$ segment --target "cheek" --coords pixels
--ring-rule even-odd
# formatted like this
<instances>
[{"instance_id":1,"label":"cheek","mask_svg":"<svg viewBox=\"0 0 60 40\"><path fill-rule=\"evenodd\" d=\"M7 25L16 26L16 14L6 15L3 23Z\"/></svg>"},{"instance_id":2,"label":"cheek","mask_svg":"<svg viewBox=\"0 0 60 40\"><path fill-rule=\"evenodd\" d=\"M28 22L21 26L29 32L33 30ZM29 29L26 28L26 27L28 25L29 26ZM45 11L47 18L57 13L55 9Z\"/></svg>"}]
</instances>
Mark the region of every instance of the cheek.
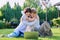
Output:
<instances>
[{"instance_id":1,"label":"cheek","mask_svg":"<svg viewBox=\"0 0 60 40\"><path fill-rule=\"evenodd\" d=\"M36 14L33 15L36 16Z\"/></svg>"},{"instance_id":2,"label":"cheek","mask_svg":"<svg viewBox=\"0 0 60 40\"><path fill-rule=\"evenodd\" d=\"M37 15L32 15L35 17Z\"/></svg>"}]
</instances>

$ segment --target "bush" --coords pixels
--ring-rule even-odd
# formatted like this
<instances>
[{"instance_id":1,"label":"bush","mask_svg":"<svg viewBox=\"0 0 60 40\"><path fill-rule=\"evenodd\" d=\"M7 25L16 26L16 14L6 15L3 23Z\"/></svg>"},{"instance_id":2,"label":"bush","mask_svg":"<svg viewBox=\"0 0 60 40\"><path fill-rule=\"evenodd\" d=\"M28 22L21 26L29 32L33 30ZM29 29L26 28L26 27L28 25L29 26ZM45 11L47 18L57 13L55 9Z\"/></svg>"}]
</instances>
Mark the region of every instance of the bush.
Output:
<instances>
[{"instance_id":1,"label":"bush","mask_svg":"<svg viewBox=\"0 0 60 40\"><path fill-rule=\"evenodd\" d=\"M3 14L0 10L0 20L4 19L3 18Z\"/></svg>"},{"instance_id":2,"label":"bush","mask_svg":"<svg viewBox=\"0 0 60 40\"><path fill-rule=\"evenodd\" d=\"M38 39L38 32L25 32L24 34L24 38L29 39Z\"/></svg>"},{"instance_id":3,"label":"bush","mask_svg":"<svg viewBox=\"0 0 60 40\"><path fill-rule=\"evenodd\" d=\"M53 6L49 8L47 14L47 20L49 21L53 19L53 18L57 18L58 16L58 11L56 7Z\"/></svg>"},{"instance_id":4,"label":"bush","mask_svg":"<svg viewBox=\"0 0 60 40\"><path fill-rule=\"evenodd\" d=\"M53 24L54 25L56 25L54 26L60 25L60 18L56 18L52 20Z\"/></svg>"},{"instance_id":5,"label":"bush","mask_svg":"<svg viewBox=\"0 0 60 40\"><path fill-rule=\"evenodd\" d=\"M6 28L5 27L6 25L5 24L1 19L0 22L0 29Z\"/></svg>"},{"instance_id":6,"label":"bush","mask_svg":"<svg viewBox=\"0 0 60 40\"><path fill-rule=\"evenodd\" d=\"M0 20L0 29L9 28L11 28L11 26L9 22L8 21L4 21Z\"/></svg>"},{"instance_id":7,"label":"bush","mask_svg":"<svg viewBox=\"0 0 60 40\"><path fill-rule=\"evenodd\" d=\"M58 16L58 11L56 7L53 6L47 9L42 10L41 8L36 9L39 11L37 11L40 18L40 20L46 20L46 13L47 15L47 21L49 21L53 19L53 18L57 18Z\"/></svg>"},{"instance_id":8,"label":"bush","mask_svg":"<svg viewBox=\"0 0 60 40\"><path fill-rule=\"evenodd\" d=\"M4 21L0 20L0 29L7 28L14 28L12 26L16 27L18 23L18 20L14 18L13 19L12 18L10 22L3 20ZM14 24L12 24L13 21Z\"/></svg>"},{"instance_id":9,"label":"bush","mask_svg":"<svg viewBox=\"0 0 60 40\"><path fill-rule=\"evenodd\" d=\"M10 22L14 22L17 23L18 21L18 19L14 18L13 17L10 21Z\"/></svg>"},{"instance_id":10,"label":"bush","mask_svg":"<svg viewBox=\"0 0 60 40\"><path fill-rule=\"evenodd\" d=\"M11 28L11 24L7 21L5 22L6 28Z\"/></svg>"},{"instance_id":11,"label":"bush","mask_svg":"<svg viewBox=\"0 0 60 40\"><path fill-rule=\"evenodd\" d=\"M10 22L12 23L10 23L12 27L12 28L16 28L16 26L17 26L19 22L18 23L18 19L14 18L12 18Z\"/></svg>"}]
</instances>

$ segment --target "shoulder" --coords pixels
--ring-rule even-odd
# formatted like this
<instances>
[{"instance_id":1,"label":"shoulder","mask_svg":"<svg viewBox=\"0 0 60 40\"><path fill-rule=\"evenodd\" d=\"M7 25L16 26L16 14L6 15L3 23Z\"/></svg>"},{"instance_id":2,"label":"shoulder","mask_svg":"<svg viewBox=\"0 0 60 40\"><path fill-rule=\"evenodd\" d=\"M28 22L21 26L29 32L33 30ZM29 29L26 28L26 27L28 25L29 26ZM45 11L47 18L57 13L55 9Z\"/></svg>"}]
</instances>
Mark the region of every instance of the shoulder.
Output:
<instances>
[{"instance_id":1,"label":"shoulder","mask_svg":"<svg viewBox=\"0 0 60 40\"><path fill-rule=\"evenodd\" d=\"M22 17L22 20L26 20L26 15L22 15L21 19Z\"/></svg>"},{"instance_id":2,"label":"shoulder","mask_svg":"<svg viewBox=\"0 0 60 40\"><path fill-rule=\"evenodd\" d=\"M26 16L27 15L22 15L22 18L25 18Z\"/></svg>"},{"instance_id":3,"label":"shoulder","mask_svg":"<svg viewBox=\"0 0 60 40\"><path fill-rule=\"evenodd\" d=\"M21 14L24 15L25 14L24 11L21 11Z\"/></svg>"}]
</instances>

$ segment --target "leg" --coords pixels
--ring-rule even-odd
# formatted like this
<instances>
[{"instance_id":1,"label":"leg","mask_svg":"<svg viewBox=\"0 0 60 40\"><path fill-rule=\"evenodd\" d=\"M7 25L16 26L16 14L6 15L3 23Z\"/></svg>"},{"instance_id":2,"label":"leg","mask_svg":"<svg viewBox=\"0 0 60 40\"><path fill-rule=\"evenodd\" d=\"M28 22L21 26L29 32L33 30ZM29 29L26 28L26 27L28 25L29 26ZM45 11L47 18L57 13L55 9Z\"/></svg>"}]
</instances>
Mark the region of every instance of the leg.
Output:
<instances>
[{"instance_id":1,"label":"leg","mask_svg":"<svg viewBox=\"0 0 60 40\"><path fill-rule=\"evenodd\" d=\"M19 31L15 32L14 32L7 35L7 37L11 38L14 37L18 37L19 35Z\"/></svg>"}]
</instances>

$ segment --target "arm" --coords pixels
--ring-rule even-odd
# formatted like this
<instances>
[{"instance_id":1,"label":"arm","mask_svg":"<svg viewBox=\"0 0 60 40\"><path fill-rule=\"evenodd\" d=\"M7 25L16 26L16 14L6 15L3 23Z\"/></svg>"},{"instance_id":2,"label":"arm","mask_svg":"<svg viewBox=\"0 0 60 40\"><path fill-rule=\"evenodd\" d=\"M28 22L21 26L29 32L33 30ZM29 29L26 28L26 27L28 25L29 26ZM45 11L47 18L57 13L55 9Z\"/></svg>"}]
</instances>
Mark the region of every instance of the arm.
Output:
<instances>
[{"instance_id":1,"label":"arm","mask_svg":"<svg viewBox=\"0 0 60 40\"><path fill-rule=\"evenodd\" d=\"M26 16L24 15L22 15L21 19L20 17L20 22L24 22L25 24L26 20Z\"/></svg>"},{"instance_id":2,"label":"arm","mask_svg":"<svg viewBox=\"0 0 60 40\"><path fill-rule=\"evenodd\" d=\"M34 22L26 22L27 25L34 25L36 22L36 20L32 21Z\"/></svg>"},{"instance_id":3,"label":"arm","mask_svg":"<svg viewBox=\"0 0 60 40\"><path fill-rule=\"evenodd\" d=\"M22 20L22 16L20 19L20 23Z\"/></svg>"},{"instance_id":4,"label":"arm","mask_svg":"<svg viewBox=\"0 0 60 40\"><path fill-rule=\"evenodd\" d=\"M37 19L38 25L40 23L39 16L37 14L38 21Z\"/></svg>"},{"instance_id":5,"label":"arm","mask_svg":"<svg viewBox=\"0 0 60 40\"><path fill-rule=\"evenodd\" d=\"M31 18L27 18L27 21L31 22L35 20L35 17Z\"/></svg>"},{"instance_id":6,"label":"arm","mask_svg":"<svg viewBox=\"0 0 60 40\"><path fill-rule=\"evenodd\" d=\"M35 24L37 20L36 19L33 21L32 22L26 21L26 17L24 16L22 16L20 21L24 21L25 24L30 25L34 25ZM25 17L25 18L24 19L24 17Z\"/></svg>"},{"instance_id":7,"label":"arm","mask_svg":"<svg viewBox=\"0 0 60 40\"><path fill-rule=\"evenodd\" d=\"M38 15L36 19L35 17L35 20L31 22L27 22L28 25L33 25L39 20L39 16Z\"/></svg>"}]
</instances>

